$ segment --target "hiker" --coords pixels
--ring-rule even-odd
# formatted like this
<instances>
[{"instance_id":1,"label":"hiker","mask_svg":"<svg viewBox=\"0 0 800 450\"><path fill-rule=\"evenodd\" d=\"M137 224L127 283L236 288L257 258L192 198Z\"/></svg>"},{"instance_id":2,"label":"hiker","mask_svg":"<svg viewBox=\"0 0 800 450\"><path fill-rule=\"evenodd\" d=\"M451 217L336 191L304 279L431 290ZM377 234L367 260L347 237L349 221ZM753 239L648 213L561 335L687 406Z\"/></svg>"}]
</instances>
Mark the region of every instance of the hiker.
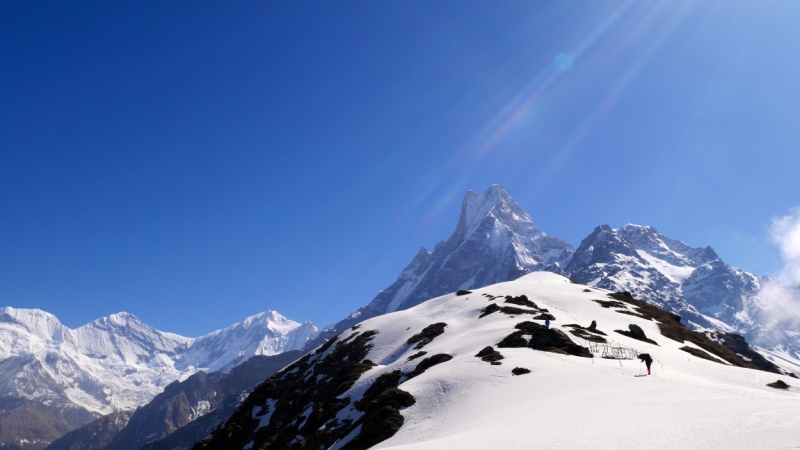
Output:
<instances>
[{"instance_id":1,"label":"hiker","mask_svg":"<svg viewBox=\"0 0 800 450\"><path fill-rule=\"evenodd\" d=\"M649 376L651 373L651 365L653 361L652 357L648 354L647 353L643 353L638 356L639 359L645 363L647 368L648 374Z\"/></svg>"},{"instance_id":2,"label":"hiker","mask_svg":"<svg viewBox=\"0 0 800 450\"><path fill-rule=\"evenodd\" d=\"M545 324L548 329L550 328L550 321L549 319L545 319Z\"/></svg>"}]
</instances>

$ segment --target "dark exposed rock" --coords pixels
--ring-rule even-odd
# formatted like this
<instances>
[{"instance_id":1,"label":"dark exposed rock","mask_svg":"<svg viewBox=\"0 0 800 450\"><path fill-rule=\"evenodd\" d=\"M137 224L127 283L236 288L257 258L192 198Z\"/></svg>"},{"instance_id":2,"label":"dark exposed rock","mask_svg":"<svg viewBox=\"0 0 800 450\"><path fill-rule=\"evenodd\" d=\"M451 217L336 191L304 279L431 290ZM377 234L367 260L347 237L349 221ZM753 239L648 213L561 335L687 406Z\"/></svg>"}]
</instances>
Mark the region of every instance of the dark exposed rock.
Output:
<instances>
[{"instance_id":1,"label":"dark exposed rock","mask_svg":"<svg viewBox=\"0 0 800 450\"><path fill-rule=\"evenodd\" d=\"M547 313L543 313L533 318L535 320L549 320L553 321L557 319L551 314Z\"/></svg>"},{"instance_id":2,"label":"dark exposed rock","mask_svg":"<svg viewBox=\"0 0 800 450\"><path fill-rule=\"evenodd\" d=\"M652 320L652 318L644 316L644 315L634 312L627 310L615 310L615 312L622 314L628 315L647 320Z\"/></svg>"},{"instance_id":3,"label":"dark exposed rock","mask_svg":"<svg viewBox=\"0 0 800 450\"><path fill-rule=\"evenodd\" d=\"M395 371L383 374L376 378L370 386L364 393L361 400L355 402L353 406L360 411L364 411L369 403L375 400L376 397L382 393L398 386L403 374L401 370L395 370Z\"/></svg>"},{"instance_id":4,"label":"dark exposed rock","mask_svg":"<svg viewBox=\"0 0 800 450\"><path fill-rule=\"evenodd\" d=\"M656 345L658 345L656 342L648 338L647 337L644 332L639 326L634 324L629 324L629 331L615 330L615 332L640 341L645 342Z\"/></svg>"},{"instance_id":5,"label":"dark exposed rock","mask_svg":"<svg viewBox=\"0 0 800 450\"><path fill-rule=\"evenodd\" d=\"M416 343L417 344L414 348L418 350L422 348L438 336L444 333L445 328L448 324L440 322L426 326L420 333L414 335L408 339L407 344L411 345Z\"/></svg>"},{"instance_id":6,"label":"dark exposed rock","mask_svg":"<svg viewBox=\"0 0 800 450\"><path fill-rule=\"evenodd\" d=\"M576 336L591 342L602 343L608 342L607 340L601 336L593 334L582 328L576 328L571 330L570 329L570 333Z\"/></svg>"},{"instance_id":7,"label":"dark exposed rock","mask_svg":"<svg viewBox=\"0 0 800 450\"><path fill-rule=\"evenodd\" d=\"M781 380L779 380L775 381L775 382L767 384L768 387L772 387L773 388L786 390L791 386Z\"/></svg>"},{"instance_id":8,"label":"dark exposed rock","mask_svg":"<svg viewBox=\"0 0 800 450\"><path fill-rule=\"evenodd\" d=\"M489 362L493 365L500 365L500 360L505 358L491 346L488 346L483 349L477 354L474 356L481 358L482 361Z\"/></svg>"},{"instance_id":9,"label":"dark exposed rock","mask_svg":"<svg viewBox=\"0 0 800 450\"><path fill-rule=\"evenodd\" d=\"M593 320L589 327L584 327L580 325L576 324L567 324L562 326L565 327L577 329L603 336L606 336L606 333L597 329L596 326L596 321Z\"/></svg>"},{"instance_id":10,"label":"dark exposed rock","mask_svg":"<svg viewBox=\"0 0 800 450\"><path fill-rule=\"evenodd\" d=\"M528 299L526 295L521 295L517 297L507 296L505 298L505 303L509 303L524 306L530 307L535 309L539 309L537 305L533 302Z\"/></svg>"},{"instance_id":11,"label":"dark exposed rock","mask_svg":"<svg viewBox=\"0 0 800 450\"><path fill-rule=\"evenodd\" d=\"M406 379L410 379L420 375L425 372L429 368L447 361L451 360L453 356L446 354L437 354L430 357L423 359L412 372L406 374Z\"/></svg>"},{"instance_id":12,"label":"dark exposed rock","mask_svg":"<svg viewBox=\"0 0 800 450\"><path fill-rule=\"evenodd\" d=\"M497 346L503 348L527 347L535 350L556 352L557 353L565 352L566 354L584 357L592 357L591 352L586 348L578 345L571 341L567 335L562 331L557 329L550 329L534 322L527 321L516 324L515 328L520 331L517 331L511 334L499 342Z\"/></svg>"},{"instance_id":13,"label":"dark exposed rock","mask_svg":"<svg viewBox=\"0 0 800 450\"><path fill-rule=\"evenodd\" d=\"M420 351L412 355L407 358L407 361L410 361L418 358L423 356L428 353L424 351Z\"/></svg>"},{"instance_id":14,"label":"dark exposed rock","mask_svg":"<svg viewBox=\"0 0 800 450\"><path fill-rule=\"evenodd\" d=\"M458 290L456 293L457 296L461 296L471 294L472 292L473 291L465 290Z\"/></svg>"},{"instance_id":15,"label":"dark exposed rock","mask_svg":"<svg viewBox=\"0 0 800 450\"><path fill-rule=\"evenodd\" d=\"M592 300L595 302L599 304L604 308L625 308L626 306L625 304L619 301L599 300Z\"/></svg>"},{"instance_id":16,"label":"dark exposed rock","mask_svg":"<svg viewBox=\"0 0 800 450\"><path fill-rule=\"evenodd\" d=\"M517 367L513 369L512 370L512 375L518 376L519 375L527 374L531 372L530 370L526 368Z\"/></svg>"},{"instance_id":17,"label":"dark exposed rock","mask_svg":"<svg viewBox=\"0 0 800 450\"><path fill-rule=\"evenodd\" d=\"M526 314L529 315L539 315L532 319L543 320L547 319L551 320L555 320L555 317L546 313L541 312L547 310L536 310L526 309L510 306L499 306L496 304L489 304L478 317L481 318L493 313L499 311L505 314L513 316Z\"/></svg>"},{"instance_id":18,"label":"dark exposed rock","mask_svg":"<svg viewBox=\"0 0 800 450\"><path fill-rule=\"evenodd\" d=\"M503 306L499 308L501 312L508 315L514 315L527 314L531 315L538 314L540 311L524 309L510 306Z\"/></svg>"},{"instance_id":19,"label":"dark exposed rock","mask_svg":"<svg viewBox=\"0 0 800 450\"><path fill-rule=\"evenodd\" d=\"M362 428L359 434L351 441L342 447L342 450L356 450L367 449L393 436L401 427L404 421L403 417L398 410L390 406L385 406L365 416L364 420L360 424Z\"/></svg>"},{"instance_id":20,"label":"dark exposed rock","mask_svg":"<svg viewBox=\"0 0 800 450\"><path fill-rule=\"evenodd\" d=\"M339 421L336 417L337 413L350 404L349 398L340 398L372 366L361 362L367 355L371 347L371 341L378 332L369 330L346 342L337 342L333 339L314 352L306 355L257 386L231 417L208 438L195 445L195 449L220 449L239 448L254 440L254 448L267 449L307 449L328 448L359 426L347 419ZM373 433L375 423L387 425L387 429L397 429L396 422L402 417L392 412L389 404L406 402L399 393L393 392L386 395L386 406L361 417L362 432ZM268 422L259 427L264 412L270 414ZM364 408L371 409L370 402ZM375 397L376 403L382 394ZM298 435L303 438L295 440Z\"/></svg>"},{"instance_id":21,"label":"dark exposed rock","mask_svg":"<svg viewBox=\"0 0 800 450\"><path fill-rule=\"evenodd\" d=\"M358 436L344 446L343 449L365 449L373 446L394 435L400 428L405 420L398 410L415 404L414 398L407 392L397 388L403 374L400 370L380 375L365 392L361 400L354 404L357 410L366 412L353 426L361 425L361 430Z\"/></svg>"},{"instance_id":22,"label":"dark exposed rock","mask_svg":"<svg viewBox=\"0 0 800 450\"><path fill-rule=\"evenodd\" d=\"M630 336L638 340L647 341L648 339L646 335L643 330L639 326L634 324L630 324L629 327Z\"/></svg>"},{"instance_id":23,"label":"dark exposed rock","mask_svg":"<svg viewBox=\"0 0 800 450\"><path fill-rule=\"evenodd\" d=\"M487 306L482 312L479 316L479 318L481 318L498 311L500 310L500 308L497 304L493 303Z\"/></svg>"}]
</instances>

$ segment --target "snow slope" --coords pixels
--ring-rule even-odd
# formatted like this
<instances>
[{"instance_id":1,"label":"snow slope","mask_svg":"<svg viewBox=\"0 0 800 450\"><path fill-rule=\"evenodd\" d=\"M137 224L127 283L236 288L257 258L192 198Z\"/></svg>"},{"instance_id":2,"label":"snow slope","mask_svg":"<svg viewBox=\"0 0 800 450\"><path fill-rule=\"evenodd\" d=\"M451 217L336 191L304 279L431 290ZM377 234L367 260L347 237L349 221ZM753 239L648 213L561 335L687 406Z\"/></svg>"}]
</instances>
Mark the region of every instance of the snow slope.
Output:
<instances>
[{"instance_id":1,"label":"snow slope","mask_svg":"<svg viewBox=\"0 0 800 450\"><path fill-rule=\"evenodd\" d=\"M434 323L445 322L444 332L423 347L428 356L447 353L452 359L431 367L414 378L401 377L398 388L411 394L415 402L399 410L404 420L396 433L373 448L421 449L642 448L789 448L800 442L800 427L795 426L800 409L800 389L778 390L765 385L778 379L797 387L798 379L731 365L687 342L680 343L663 336L656 321L617 312L621 310L636 313L631 304L605 308L592 300L608 300L607 291L573 283L559 275L537 271L513 281L495 284L461 296L449 294L408 309L369 319L339 335L336 343L285 369L260 386L223 427L197 448L211 449L264 448L272 437L257 430L269 430L277 413L284 425L274 432L297 434L287 448L302 448L305 439L339 428L338 441L323 448L348 449L368 427L357 420L370 412L356 405L378 378L400 369L405 375L415 370L421 359L408 360L420 350L406 341ZM589 325L594 319L611 344L651 354L655 360L653 376L645 376L639 360L611 360L598 357L587 358L525 348L498 348L497 344L515 330L513 326L534 317L527 314L507 315L500 311L478 318L488 305L508 306L501 297L490 300L485 296L523 295L555 316L552 326L563 330L576 344L589 344L568 332L567 324ZM306 421L325 413L313 404L295 404L299 394L280 400L265 395L270 385L295 376L302 383L322 378L310 387L312 393L332 388L318 371L333 364L327 358L369 334L371 329L377 331L361 361L362 375L334 400L317 399L340 408L333 419L303 430ZM474 356L486 346L492 346L504 356L500 365L492 365ZM627 330L630 324L638 325L656 345L615 333L614 329ZM679 349L685 345L718 362L706 360ZM512 368L527 368L531 373L512 376Z\"/></svg>"},{"instance_id":2,"label":"snow slope","mask_svg":"<svg viewBox=\"0 0 800 450\"><path fill-rule=\"evenodd\" d=\"M435 320L449 324L444 335L425 347L430 354L449 353L455 358L402 385L418 402L402 412L406 422L397 434L374 448L422 449L481 448L695 448L790 448L800 442L800 428L795 426L800 409L800 390L781 391L765 386L779 378L794 386L800 384L794 379L765 372L734 367L700 359L678 349L684 345L661 336L655 322L621 314L590 301L604 298L598 290L586 293L583 287L556 275L533 273L513 282L502 283L477 290L467 299L450 295L435 299L414 309L367 321L361 327L381 330L370 357L388 364L375 369L375 374L403 365L404 358L392 358L404 336L404 326L412 326L406 334ZM484 292L494 295L526 295L535 303L550 310L558 319L553 325L572 323L588 325L593 319L615 342L651 354L655 359L654 376L636 377L643 372L640 362L582 358L526 349L497 349L506 357L498 367L481 361L473 355L508 334L508 328L522 319L496 313L476 320L477 312L487 303ZM626 329L630 323L638 324L659 347L614 333L612 329ZM512 367L530 368L531 374L511 376Z\"/></svg>"}]
</instances>

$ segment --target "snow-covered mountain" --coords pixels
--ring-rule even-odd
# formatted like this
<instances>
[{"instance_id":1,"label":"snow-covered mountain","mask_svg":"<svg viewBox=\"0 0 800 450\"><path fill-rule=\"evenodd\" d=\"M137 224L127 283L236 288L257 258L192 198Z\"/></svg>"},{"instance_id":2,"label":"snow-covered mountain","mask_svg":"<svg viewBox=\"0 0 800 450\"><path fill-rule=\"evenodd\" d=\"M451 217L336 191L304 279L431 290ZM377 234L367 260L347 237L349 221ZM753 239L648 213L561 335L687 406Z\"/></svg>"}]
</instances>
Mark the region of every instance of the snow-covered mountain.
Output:
<instances>
[{"instance_id":1,"label":"snow-covered mountain","mask_svg":"<svg viewBox=\"0 0 800 450\"><path fill-rule=\"evenodd\" d=\"M335 325L328 327L305 347L309 350L354 324L369 318L414 306L430 298L460 289L467 289L515 279L529 272L544 270L567 276L579 282L619 291L626 291L652 304L679 313L690 327L741 333L773 357L783 359L785 364L800 371L800 332L794 331L800 323L800 307L790 300L776 304L774 298L790 297L788 289L767 278L757 276L727 265L711 247L694 248L681 241L664 236L653 227L629 224L615 230L606 225L597 227L577 248L538 229L529 216L508 194L502 185L493 185L481 195L468 190L462 203L461 214L455 231L448 240L437 244L431 253L422 248L393 284L381 292L368 304ZM765 299L765 289L777 294Z\"/></svg>"},{"instance_id":2,"label":"snow-covered mountain","mask_svg":"<svg viewBox=\"0 0 800 450\"><path fill-rule=\"evenodd\" d=\"M188 338L155 330L127 312L114 314L73 330L61 324L56 317L43 311L5 307L0 310L0 396L25 399L51 409L60 415L79 416L83 422L117 410L130 410L147 403L173 381L184 379L199 370L210 371L230 368L254 355L271 355L300 348L318 332L311 322L301 324L287 319L274 311L258 314L230 327L199 338ZM3 410L4 418L10 412Z\"/></svg>"},{"instance_id":3,"label":"snow-covered mountain","mask_svg":"<svg viewBox=\"0 0 800 450\"><path fill-rule=\"evenodd\" d=\"M569 260L574 250L573 246L555 237L550 236L535 226L531 218L509 195L503 185L493 185L481 195L469 190L462 201L461 212L455 232L445 241L438 243L431 252L422 248L393 284L381 292L368 304L338 323L323 330L319 338L309 343L307 349L313 348L353 324L369 318L414 306L431 298L460 289L468 289L517 278L522 275L549 267L559 268Z\"/></svg>"},{"instance_id":4,"label":"snow-covered mountain","mask_svg":"<svg viewBox=\"0 0 800 450\"><path fill-rule=\"evenodd\" d=\"M227 371L255 355L275 355L286 351L302 349L306 342L316 337L318 330L311 322L299 323L288 319L273 311L268 311L251 317L229 327L195 339L189 349L177 359L176 366L179 370Z\"/></svg>"},{"instance_id":5,"label":"snow-covered mountain","mask_svg":"<svg viewBox=\"0 0 800 450\"><path fill-rule=\"evenodd\" d=\"M605 225L597 227L577 248L540 230L501 185L494 185L481 195L469 190L464 198L455 232L430 252L423 247L391 286L379 293L369 304L319 334L311 323L299 324L270 311L200 338L186 338L154 330L127 313L116 314L74 330L62 326L55 317L39 310L0 309L0 394L26 401L14 423L31 422L36 416L41 423L59 421L59 427L38 435L53 436L110 410L123 410L143 404L174 380L183 380L197 371L227 371L254 355L270 355L293 349L311 350L365 320L399 312L445 294L510 281L537 271L551 271L592 287L625 292L678 315L687 327L708 333L751 361L766 358L800 374L800 308L793 299L800 298L800 291L727 265L710 247L696 248L667 237L652 227L629 224L615 230ZM739 333L758 346L759 354L742 347L744 339L727 333ZM0 406L20 403L1 401ZM49 416L39 413L47 408Z\"/></svg>"},{"instance_id":6,"label":"snow-covered mountain","mask_svg":"<svg viewBox=\"0 0 800 450\"><path fill-rule=\"evenodd\" d=\"M784 358L789 365L795 365L800 358L800 335L792 325L800 323L800 309L791 302L773 304L765 296L768 292L788 289L765 277L759 277L726 264L711 247L693 248L680 241L665 236L652 227L629 224L616 230L604 225L596 228L580 245L562 273L579 282L608 289L631 292L636 297L682 315L686 323L696 328L706 328L742 334L751 342Z\"/></svg>"},{"instance_id":7,"label":"snow-covered mountain","mask_svg":"<svg viewBox=\"0 0 800 450\"><path fill-rule=\"evenodd\" d=\"M695 332L684 327L673 315L626 295L575 283L560 275L540 272L465 293L452 293L407 309L372 318L353 326L262 383L208 439L193 447L198 450L309 449L353 450L371 448L423 449L484 448L522 449L537 448L790 448L800 440L800 428L794 425L800 411L798 379L775 373L778 369L731 335ZM637 356L646 352L655 360L649 377ZM768 371L756 370L756 359Z\"/></svg>"}]
</instances>

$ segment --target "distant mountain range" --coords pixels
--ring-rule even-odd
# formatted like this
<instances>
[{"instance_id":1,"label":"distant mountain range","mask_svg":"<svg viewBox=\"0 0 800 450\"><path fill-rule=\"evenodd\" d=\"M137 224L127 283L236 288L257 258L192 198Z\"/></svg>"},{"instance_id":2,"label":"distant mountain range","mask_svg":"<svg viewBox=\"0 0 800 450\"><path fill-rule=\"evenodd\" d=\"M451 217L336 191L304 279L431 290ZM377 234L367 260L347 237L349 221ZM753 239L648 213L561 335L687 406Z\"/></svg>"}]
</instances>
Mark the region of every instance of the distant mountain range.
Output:
<instances>
[{"instance_id":1,"label":"distant mountain range","mask_svg":"<svg viewBox=\"0 0 800 450\"><path fill-rule=\"evenodd\" d=\"M42 448L66 432L104 414L134 409L148 402L172 382L184 379L197 372L227 371L255 355L273 355L300 348L317 334L317 329L309 322L302 324L289 320L273 311L250 317L235 325L199 338L188 338L155 330L128 313L114 314L73 330L61 324L55 316L39 310L7 308L0 309L0 436L0 447Z\"/></svg>"},{"instance_id":2,"label":"distant mountain range","mask_svg":"<svg viewBox=\"0 0 800 450\"><path fill-rule=\"evenodd\" d=\"M510 197L502 185L492 185L485 193L466 192L455 232L431 251L422 248L394 283L357 311L319 332L310 322L299 324L270 311L195 340L154 330L129 314L119 313L74 330L66 329L54 316L38 310L0 309L0 448L39 449L76 427L71 437L80 436L78 449L117 449L145 447L149 450L187 447L217 426L238 406L242 398L219 400L219 383L231 370L255 355L273 355L292 350L310 351L368 319L412 308L430 299L461 290L470 290L513 280L535 271L553 272L588 286L626 293L678 315L688 328L736 342L742 352L752 352L734 333L743 335L767 359L790 371L800 373L800 335L791 324L800 323L800 312L788 303L776 304L770 300L776 293L792 297L791 288L727 265L711 247L696 248L665 236L652 227L629 224L617 229L600 225L576 247L540 230L525 211ZM175 403L157 395L172 390L183 393L187 400ZM131 437L131 424L151 432ZM162 408L180 412L172 418L161 415ZM762 356L740 353L749 361ZM99 436L94 442L85 436Z\"/></svg>"}]
</instances>

